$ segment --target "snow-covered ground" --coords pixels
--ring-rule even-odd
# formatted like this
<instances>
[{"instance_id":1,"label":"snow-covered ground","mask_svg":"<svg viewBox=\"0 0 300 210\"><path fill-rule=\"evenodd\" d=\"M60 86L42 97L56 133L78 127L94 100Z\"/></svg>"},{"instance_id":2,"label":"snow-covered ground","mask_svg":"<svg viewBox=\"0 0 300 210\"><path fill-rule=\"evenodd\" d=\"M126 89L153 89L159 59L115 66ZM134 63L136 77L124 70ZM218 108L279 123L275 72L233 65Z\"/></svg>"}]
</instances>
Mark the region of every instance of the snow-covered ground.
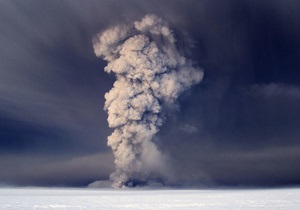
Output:
<instances>
[{"instance_id":1,"label":"snow-covered ground","mask_svg":"<svg viewBox=\"0 0 300 210\"><path fill-rule=\"evenodd\" d=\"M0 209L91 209L296 209L300 209L300 189L250 190L144 190L140 189L128 190L80 189L56 188L13 188L15 189L2 188L0 191Z\"/></svg>"}]
</instances>

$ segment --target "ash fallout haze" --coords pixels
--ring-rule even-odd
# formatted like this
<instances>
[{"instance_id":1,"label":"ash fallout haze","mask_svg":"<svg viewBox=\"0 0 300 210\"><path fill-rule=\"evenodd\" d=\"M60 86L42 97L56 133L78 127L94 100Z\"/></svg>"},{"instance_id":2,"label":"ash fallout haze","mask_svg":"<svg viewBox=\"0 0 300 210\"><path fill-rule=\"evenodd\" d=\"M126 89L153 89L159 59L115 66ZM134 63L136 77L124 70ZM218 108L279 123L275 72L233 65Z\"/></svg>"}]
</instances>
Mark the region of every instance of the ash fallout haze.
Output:
<instances>
[{"instance_id":1,"label":"ash fallout haze","mask_svg":"<svg viewBox=\"0 0 300 210\"><path fill-rule=\"evenodd\" d=\"M109 178L115 187L129 187L139 185L163 185L180 187L225 186L275 187L280 186L298 186L300 182L300 53L300 2L295 0L252 1L180 0L148 1L144 0L110 1L76 0L46 1L30 0L26 1L13 0L0 2L0 186L105 186Z\"/></svg>"}]
</instances>

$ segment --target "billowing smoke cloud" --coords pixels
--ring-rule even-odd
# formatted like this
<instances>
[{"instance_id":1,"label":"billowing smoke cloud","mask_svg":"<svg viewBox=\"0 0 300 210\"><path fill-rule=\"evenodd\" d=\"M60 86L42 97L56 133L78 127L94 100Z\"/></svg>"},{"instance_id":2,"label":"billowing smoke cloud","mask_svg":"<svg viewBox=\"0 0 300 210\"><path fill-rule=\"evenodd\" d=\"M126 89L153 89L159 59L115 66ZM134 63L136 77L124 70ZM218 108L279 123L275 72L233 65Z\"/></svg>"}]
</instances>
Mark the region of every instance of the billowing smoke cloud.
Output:
<instances>
[{"instance_id":1,"label":"billowing smoke cloud","mask_svg":"<svg viewBox=\"0 0 300 210\"><path fill-rule=\"evenodd\" d=\"M113 182L113 187L130 187L139 184L145 184L152 180L161 180L168 176L168 168L165 157L158 149L153 140L154 135L159 131L159 127L163 124L167 110L176 107L176 101L182 92L190 88L192 85L200 82L203 76L203 71L199 68L190 60L184 57L176 45L176 40L173 32L168 26L167 22L154 15L146 15L141 21L130 24L118 25L98 34L93 40L94 50L96 55L108 61L108 65L104 68L107 73L114 72L116 75L116 80L113 87L105 96L106 101L104 109L108 111L108 119L109 127L114 128L114 132L108 138L108 145L112 148L115 158L116 171L110 177Z\"/></svg>"}]
</instances>

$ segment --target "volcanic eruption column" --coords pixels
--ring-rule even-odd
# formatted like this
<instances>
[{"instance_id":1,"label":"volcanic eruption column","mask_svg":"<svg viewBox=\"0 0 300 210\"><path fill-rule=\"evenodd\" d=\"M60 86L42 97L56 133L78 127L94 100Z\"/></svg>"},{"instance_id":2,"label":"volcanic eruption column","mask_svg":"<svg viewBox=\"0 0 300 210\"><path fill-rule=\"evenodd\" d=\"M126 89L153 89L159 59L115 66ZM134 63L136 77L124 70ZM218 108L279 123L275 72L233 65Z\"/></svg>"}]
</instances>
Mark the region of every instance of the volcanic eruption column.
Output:
<instances>
[{"instance_id":1,"label":"volcanic eruption column","mask_svg":"<svg viewBox=\"0 0 300 210\"><path fill-rule=\"evenodd\" d=\"M114 72L116 76L116 80L111 90L105 94L105 104L104 109L108 111L108 121L109 127L115 130L108 138L108 144L112 149L115 159L116 171L110 175L114 188L133 186L138 183L147 183L147 181L160 178L165 176L167 166L164 155L160 152L152 139L155 134L159 131L159 127L163 124L165 117L165 111L175 106L176 100L182 92L188 89L194 84L200 82L203 76L203 71L195 67L192 62L184 57L178 50L173 32L169 29L168 24L160 18L154 15L146 15L141 21L130 24L118 25L96 35L93 40L95 54L108 62L107 66L104 69L107 73Z\"/></svg>"}]
</instances>

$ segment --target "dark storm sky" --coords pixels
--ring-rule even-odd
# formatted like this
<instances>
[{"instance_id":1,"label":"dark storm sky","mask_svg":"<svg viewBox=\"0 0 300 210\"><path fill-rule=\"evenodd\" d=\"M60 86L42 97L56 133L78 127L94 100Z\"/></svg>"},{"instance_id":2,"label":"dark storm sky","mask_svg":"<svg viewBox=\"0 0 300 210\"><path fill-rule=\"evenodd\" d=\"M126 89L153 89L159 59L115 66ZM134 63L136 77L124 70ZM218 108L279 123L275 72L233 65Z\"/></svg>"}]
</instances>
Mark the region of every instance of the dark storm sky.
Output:
<instances>
[{"instance_id":1,"label":"dark storm sky","mask_svg":"<svg viewBox=\"0 0 300 210\"><path fill-rule=\"evenodd\" d=\"M115 76L104 73L105 62L94 55L92 41L94 35L112 25L137 20L149 13L155 14L167 20L177 36L179 46L194 45L187 54L205 70L205 76L201 83L183 94L179 99L180 109L169 118L156 137L160 149L170 157L169 163L173 168L177 183L194 186L202 184L267 186L292 185L300 185L300 44L300 4L298 0L266 1L206 1L178 0L150 1L116 0L88 1L64 0L10 1L0 0L0 185L37 185L84 186L96 180L105 180L114 169L113 158L110 150L106 145L106 138L111 132L106 123L107 114L103 111L104 95L111 87Z\"/></svg>"}]
</instances>

